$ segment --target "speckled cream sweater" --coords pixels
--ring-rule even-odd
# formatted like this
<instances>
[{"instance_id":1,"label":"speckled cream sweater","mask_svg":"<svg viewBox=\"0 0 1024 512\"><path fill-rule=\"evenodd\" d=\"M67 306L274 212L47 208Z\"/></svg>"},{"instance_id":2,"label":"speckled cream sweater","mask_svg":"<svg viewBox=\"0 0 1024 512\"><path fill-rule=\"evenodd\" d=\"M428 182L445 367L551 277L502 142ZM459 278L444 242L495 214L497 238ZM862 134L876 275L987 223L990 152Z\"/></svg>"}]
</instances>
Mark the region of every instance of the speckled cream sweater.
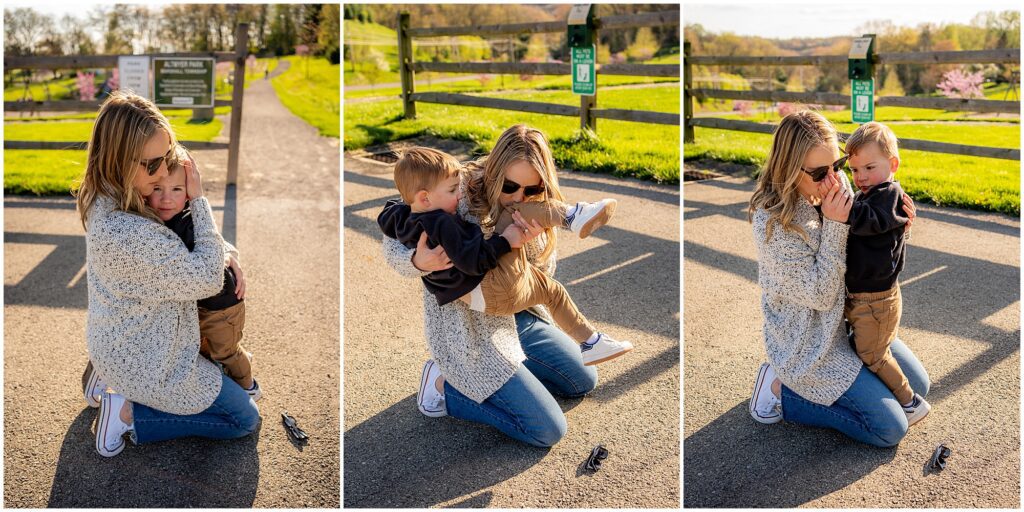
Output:
<instances>
[{"instance_id":1,"label":"speckled cream sweater","mask_svg":"<svg viewBox=\"0 0 1024 512\"><path fill-rule=\"evenodd\" d=\"M98 196L88 216L87 235L88 314L86 331L89 354L97 371L112 388L130 400L165 412L182 415L200 413L213 403L221 389L221 374L214 364L199 355L199 327L196 301L218 293L222 287L225 245L215 226L210 206L206 198L191 200L191 206L195 229L195 250L190 253L178 236L161 223L133 214L117 210L112 199Z\"/></svg>"},{"instance_id":2,"label":"speckled cream sweater","mask_svg":"<svg viewBox=\"0 0 1024 512\"><path fill-rule=\"evenodd\" d=\"M764 209L756 211L753 220L753 233L758 252L758 280L762 290L763 332L767 358L784 384L805 399L829 407L852 385L863 364L851 347L845 333L844 314L847 225L822 218L811 204L801 198L793 223L806 231L810 242L804 240L799 233L774 227L771 240L765 240L768 214Z\"/></svg>"},{"instance_id":3,"label":"speckled cream sweater","mask_svg":"<svg viewBox=\"0 0 1024 512\"><path fill-rule=\"evenodd\" d=\"M439 307L437 300L424 288L423 292L425 335L429 351L449 384L474 401L480 404L507 382L526 358L518 338L514 317L489 315L472 310L461 299ZM385 236L382 241L386 262L404 277L415 278L425 275L410 262L414 249L408 249L398 241ZM536 263L547 242L542 235L526 244L528 260ZM469 213L464 189L458 208L459 217L478 225L478 219ZM555 269L555 255L538 267L552 276ZM547 321L552 322L550 315L541 305L530 310ZM485 235L491 231L484 229Z\"/></svg>"}]
</instances>

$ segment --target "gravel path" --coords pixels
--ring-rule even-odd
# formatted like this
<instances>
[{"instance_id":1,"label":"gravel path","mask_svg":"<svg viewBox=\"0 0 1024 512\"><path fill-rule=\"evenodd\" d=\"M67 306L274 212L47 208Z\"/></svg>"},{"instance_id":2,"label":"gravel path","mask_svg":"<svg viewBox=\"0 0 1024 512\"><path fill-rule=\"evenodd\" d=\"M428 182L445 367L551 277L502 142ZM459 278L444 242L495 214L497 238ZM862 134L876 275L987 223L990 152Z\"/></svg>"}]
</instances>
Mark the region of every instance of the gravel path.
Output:
<instances>
[{"instance_id":1,"label":"gravel path","mask_svg":"<svg viewBox=\"0 0 1024 512\"><path fill-rule=\"evenodd\" d=\"M258 434L232 442L187 439L142 446L130 445L116 458L104 459L95 453L91 428L96 412L86 407L80 393L80 376L87 359L85 342L86 294L84 237L71 199L5 198L4 505L10 507L339 507L339 191L338 176L340 149L337 139L318 137L317 130L294 116L280 104L268 82L256 79L245 92L238 188L224 189L227 151L197 151L208 193L225 237L238 243L249 286L244 344L255 354L254 369L265 395L259 405L264 421ZM280 411L287 409L313 438L306 447L293 446L281 425Z\"/></svg>"}]
</instances>

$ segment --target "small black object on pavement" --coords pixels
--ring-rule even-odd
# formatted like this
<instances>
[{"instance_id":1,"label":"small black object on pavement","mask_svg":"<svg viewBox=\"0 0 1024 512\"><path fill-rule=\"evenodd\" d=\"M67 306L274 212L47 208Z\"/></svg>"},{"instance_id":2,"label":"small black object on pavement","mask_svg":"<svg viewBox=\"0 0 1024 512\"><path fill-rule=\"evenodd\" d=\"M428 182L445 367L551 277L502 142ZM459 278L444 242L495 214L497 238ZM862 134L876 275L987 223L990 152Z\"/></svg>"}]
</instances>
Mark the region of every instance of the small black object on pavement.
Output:
<instances>
[{"instance_id":1,"label":"small black object on pavement","mask_svg":"<svg viewBox=\"0 0 1024 512\"><path fill-rule=\"evenodd\" d=\"M288 433L298 442L307 442L309 438L305 431L298 427L297 420L293 417L289 415L287 411L282 411L282 421Z\"/></svg>"},{"instance_id":2,"label":"small black object on pavement","mask_svg":"<svg viewBox=\"0 0 1024 512\"><path fill-rule=\"evenodd\" d=\"M603 460L608 459L609 451L601 445L599 444L594 447L586 462L586 468L596 472L601 466Z\"/></svg>"},{"instance_id":3,"label":"small black object on pavement","mask_svg":"<svg viewBox=\"0 0 1024 512\"><path fill-rule=\"evenodd\" d=\"M951 449L947 447L942 443L937 445L930 462L929 465L932 469L940 471L944 469L946 465L946 460L951 454Z\"/></svg>"}]
</instances>

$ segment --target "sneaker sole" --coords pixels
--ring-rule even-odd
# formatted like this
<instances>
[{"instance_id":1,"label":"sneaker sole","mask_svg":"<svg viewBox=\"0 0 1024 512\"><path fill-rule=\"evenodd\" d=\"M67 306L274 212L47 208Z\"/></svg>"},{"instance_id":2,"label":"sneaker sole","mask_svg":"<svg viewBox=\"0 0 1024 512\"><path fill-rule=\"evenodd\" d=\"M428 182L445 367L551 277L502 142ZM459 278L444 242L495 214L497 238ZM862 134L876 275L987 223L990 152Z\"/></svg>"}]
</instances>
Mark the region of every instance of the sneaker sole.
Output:
<instances>
[{"instance_id":1,"label":"sneaker sole","mask_svg":"<svg viewBox=\"0 0 1024 512\"><path fill-rule=\"evenodd\" d=\"M423 414L429 417L442 417L447 415L444 410L431 411L425 408L422 402L422 399L425 387L428 383L427 378L432 368L435 364L432 360L425 365L421 377L421 382L417 397L417 406L419 411Z\"/></svg>"},{"instance_id":2,"label":"sneaker sole","mask_svg":"<svg viewBox=\"0 0 1024 512\"><path fill-rule=\"evenodd\" d=\"M596 360L588 362L584 362L584 366L591 366L615 359L633 350L634 346L629 346L629 347L621 351L607 356L601 359Z\"/></svg>"},{"instance_id":3,"label":"sneaker sole","mask_svg":"<svg viewBox=\"0 0 1024 512\"><path fill-rule=\"evenodd\" d=\"M99 378L98 373L94 369L91 359L88 363L82 376L82 393L89 408L99 408L101 404L90 392L90 390L94 389Z\"/></svg>"},{"instance_id":4,"label":"sneaker sole","mask_svg":"<svg viewBox=\"0 0 1024 512\"><path fill-rule=\"evenodd\" d=\"M106 433L109 422L109 417L112 411L109 405L109 400L101 402L100 411L97 419L96 432L96 447L97 451L101 456L108 457L112 457L117 455L124 449L125 443L123 440L119 446L113 450L107 450L103 443L106 437Z\"/></svg>"},{"instance_id":5,"label":"sneaker sole","mask_svg":"<svg viewBox=\"0 0 1024 512\"><path fill-rule=\"evenodd\" d=\"M757 402L759 390L762 388L763 383L769 365L766 363L762 363L756 380L751 399L748 405L748 410L752 418L756 421L763 424L773 424L782 421L782 416L778 415L770 417L761 417L755 412L754 407Z\"/></svg>"},{"instance_id":6,"label":"sneaker sole","mask_svg":"<svg viewBox=\"0 0 1024 512\"><path fill-rule=\"evenodd\" d=\"M587 223L582 226L579 237L582 239L588 238L593 231L607 223L613 215L617 205L617 200L611 199L599 213Z\"/></svg>"}]
</instances>

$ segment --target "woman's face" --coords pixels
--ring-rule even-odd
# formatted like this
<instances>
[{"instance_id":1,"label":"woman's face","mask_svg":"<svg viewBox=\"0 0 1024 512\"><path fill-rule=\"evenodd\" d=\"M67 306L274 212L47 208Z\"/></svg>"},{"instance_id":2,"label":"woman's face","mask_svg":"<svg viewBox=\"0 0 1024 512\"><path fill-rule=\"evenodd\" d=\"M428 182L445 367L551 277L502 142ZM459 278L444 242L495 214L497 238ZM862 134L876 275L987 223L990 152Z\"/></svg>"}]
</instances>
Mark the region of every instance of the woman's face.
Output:
<instances>
[{"instance_id":1,"label":"woman's face","mask_svg":"<svg viewBox=\"0 0 1024 512\"><path fill-rule=\"evenodd\" d=\"M805 157L802 165L803 169L811 169L830 165L840 158L840 152L838 147L834 147L818 146L809 151ZM798 187L799 193L806 198L819 198L818 187L818 183L813 180L809 174L800 170L801 177ZM835 170L830 170L829 174L835 177ZM811 201L813 205L816 201Z\"/></svg>"},{"instance_id":2,"label":"woman's face","mask_svg":"<svg viewBox=\"0 0 1024 512\"><path fill-rule=\"evenodd\" d=\"M162 129L158 129L144 145L140 161L136 163L137 171L132 183L134 189L144 197L151 195L155 187L160 180L168 175L166 161L162 161L154 174L150 175L146 166L155 159L164 157L168 152L170 145L169 135Z\"/></svg>"},{"instance_id":3,"label":"woman's face","mask_svg":"<svg viewBox=\"0 0 1024 512\"><path fill-rule=\"evenodd\" d=\"M541 176L533 166L528 162L524 160L517 160L510 165L505 169L504 178L506 184L514 183L520 186L514 192L506 194L502 192L499 197L499 201L502 207L507 207L515 203L519 203L531 197L525 194L524 189L528 187L534 187L539 186L542 182Z\"/></svg>"}]
</instances>

